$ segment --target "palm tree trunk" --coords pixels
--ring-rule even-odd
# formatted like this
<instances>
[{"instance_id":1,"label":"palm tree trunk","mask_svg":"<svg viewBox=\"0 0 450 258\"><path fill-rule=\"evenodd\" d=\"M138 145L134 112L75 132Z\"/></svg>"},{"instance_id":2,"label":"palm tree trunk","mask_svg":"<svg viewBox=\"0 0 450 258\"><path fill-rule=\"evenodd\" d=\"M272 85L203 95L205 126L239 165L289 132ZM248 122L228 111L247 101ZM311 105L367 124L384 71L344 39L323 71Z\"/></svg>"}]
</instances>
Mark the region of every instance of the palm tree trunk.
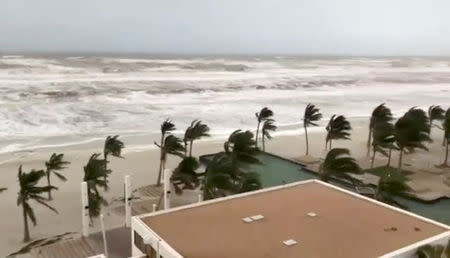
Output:
<instances>
[{"instance_id":1,"label":"palm tree trunk","mask_svg":"<svg viewBox=\"0 0 450 258\"><path fill-rule=\"evenodd\" d=\"M184 156L187 156L187 141L184 141L184 145L185 149L184 152Z\"/></svg>"},{"instance_id":2,"label":"palm tree trunk","mask_svg":"<svg viewBox=\"0 0 450 258\"><path fill-rule=\"evenodd\" d=\"M400 148L399 152L400 151L399 155L398 168L399 172L401 172L402 166L403 150L403 148Z\"/></svg>"},{"instance_id":3,"label":"palm tree trunk","mask_svg":"<svg viewBox=\"0 0 450 258\"><path fill-rule=\"evenodd\" d=\"M193 144L193 140L190 141L189 152L189 157L192 157L192 152Z\"/></svg>"},{"instance_id":4,"label":"palm tree trunk","mask_svg":"<svg viewBox=\"0 0 450 258\"><path fill-rule=\"evenodd\" d=\"M448 162L449 146L449 141L446 141L446 148L445 159L443 163L444 168L445 167L448 167Z\"/></svg>"},{"instance_id":5,"label":"palm tree trunk","mask_svg":"<svg viewBox=\"0 0 450 258\"><path fill-rule=\"evenodd\" d=\"M24 240L22 241L26 242L30 241L30 236L28 224L28 220L25 207L24 204L25 203L22 203L23 211L24 227Z\"/></svg>"},{"instance_id":6,"label":"palm tree trunk","mask_svg":"<svg viewBox=\"0 0 450 258\"><path fill-rule=\"evenodd\" d=\"M265 138L263 133L262 137L262 141L263 151L265 151Z\"/></svg>"},{"instance_id":7,"label":"palm tree trunk","mask_svg":"<svg viewBox=\"0 0 450 258\"><path fill-rule=\"evenodd\" d=\"M329 148L331 151L332 147L332 139L330 139L329 144Z\"/></svg>"},{"instance_id":8,"label":"palm tree trunk","mask_svg":"<svg viewBox=\"0 0 450 258\"><path fill-rule=\"evenodd\" d=\"M391 157L392 152L392 148L389 149L388 160L387 167L390 167Z\"/></svg>"},{"instance_id":9,"label":"palm tree trunk","mask_svg":"<svg viewBox=\"0 0 450 258\"><path fill-rule=\"evenodd\" d=\"M325 150L327 150L328 144L328 140L326 140L325 145Z\"/></svg>"},{"instance_id":10,"label":"palm tree trunk","mask_svg":"<svg viewBox=\"0 0 450 258\"><path fill-rule=\"evenodd\" d=\"M445 146L446 142L446 135L444 132L443 143L442 141L442 146Z\"/></svg>"},{"instance_id":11,"label":"palm tree trunk","mask_svg":"<svg viewBox=\"0 0 450 258\"><path fill-rule=\"evenodd\" d=\"M309 153L309 144L308 139L307 126L305 125L304 127L305 131L306 145L306 155L310 154Z\"/></svg>"},{"instance_id":12,"label":"palm tree trunk","mask_svg":"<svg viewBox=\"0 0 450 258\"><path fill-rule=\"evenodd\" d=\"M371 168L373 168L374 164L375 157L376 151L374 147L373 152L371 163Z\"/></svg>"},{"instance_id":13,"label":"palm tree trunk","mask_svg":"<svg viewBox=\"0 0 450 258\"><path fill-rule=\"evenodd\" d=\"M367 144L367 156L371 155L370 154L370 149L372 137L372 128L369 128L369 134Z\"/></svg>"},{"instance_id":14,"label":"palm tree trunk","mask_svg":"<svg viewBox=\"0 0 450 258\"><path fill-rule=\"evenodd\" d=\"M160 163L158 176L156 184L156 186L161 186L161 179L163 168L163 160L162 155L161 153Z\"/></svg>"},{"instance_id":15,"label":"palm tree trunk","mask_svg":"<svg viewBox=\"0 0 450 258\"><path fill-rule=\"evenodd\" d=\"M50 177L50 171L47 171L47 175L46 173L48 186L49 187L51 186ZM49 189L48 192L48 200L52 200L51 191L51 189Z\"/></svg>"},{"instance_id":16,"label":"palm tree trunk","mask_svg":"<svg viewBox=\"0 0 450 258\"><path fill-rule=\"evenodd\" d=\"M258 137L259 133L260 121L258 121L256 133L255 140L256 142L255 147L258 147Z\"/></svg>"},{"instance_id":17,"label":"palm tree trunk","mask_svg":"<svg viewBox=\"0 0 450 258\"><path fill-rule=\"evenodd\" d=\"M163 147L165 136L164 132L161 137L160 150L160 164L159 169L158 176L156 184L156 186L160 186L161 184L161 178L163 167Z\"/></svg>"},{"instance_id":18,"label":"palm tree trunk","mask_svg":"<svg viewBox=\"0 0 450 258\"><path fill-rule=\"evenodd\" d=\"M105 165L107 169L108 160L107 162L107 156L106 152L104 152L104 155ZM105 174L104 179L105 181L107 177L107 176Z\"/></svg>"}]
</instances>

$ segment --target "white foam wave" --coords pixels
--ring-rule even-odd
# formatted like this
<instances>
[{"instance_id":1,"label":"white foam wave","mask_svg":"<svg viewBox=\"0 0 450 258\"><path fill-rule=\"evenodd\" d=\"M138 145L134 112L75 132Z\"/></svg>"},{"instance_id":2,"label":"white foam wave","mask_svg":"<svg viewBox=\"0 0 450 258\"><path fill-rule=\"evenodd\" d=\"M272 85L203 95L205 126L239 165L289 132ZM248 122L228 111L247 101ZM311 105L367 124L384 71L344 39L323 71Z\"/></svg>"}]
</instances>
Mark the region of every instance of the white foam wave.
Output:
<instances>
[{"instance_id":1,"label":"white foam wave","mask_svg":"<svg viewBox=\"0 0 450 258\"><path fill-rule=\"evenodd\" d=\"M79 57L57 58L1 57L0 63L11 66L0 71L0 138L9 140L8 146L0 146L0 153L33 148L51 148L66 143L46 146L30 140L28 144L23 144L24 139L75 135L84 136L72 143L81 142L108 134L139 134L159 131L159 123L168 117L173 118L180 135L193 119L201 119L212 128L211 133L219 137L224 137L237 128L252 129L257 126L253 114L266 105L274 110L279 130L278 134L300 133L301 120L306 104L312 102L321 108L324 118L319 125L323 126L332 114L341 114L354 118L367 117L377 104L386 103L398 117L413 105L425 108L432 104L442 104L445 108L449 103L448 94L450 90L450 60L416 59L397 59L355 58L341 59L243 58L141 59ZM246 68L241 71L227 71L222 69L229 66ZM111 68L111 72L105 73L104 67Z\"/></svg>"}]
</instances>

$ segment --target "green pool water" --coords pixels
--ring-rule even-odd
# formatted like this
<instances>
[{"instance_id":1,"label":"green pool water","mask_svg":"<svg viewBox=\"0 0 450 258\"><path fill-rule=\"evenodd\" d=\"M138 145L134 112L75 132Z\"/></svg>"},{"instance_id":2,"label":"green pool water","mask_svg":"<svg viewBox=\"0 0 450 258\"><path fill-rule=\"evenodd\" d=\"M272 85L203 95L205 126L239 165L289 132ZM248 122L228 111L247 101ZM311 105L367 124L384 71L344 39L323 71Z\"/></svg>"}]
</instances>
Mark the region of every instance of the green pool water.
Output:
<instances>
[{"instance_id":1,"label":"green pool water","mask_svg":"<svg viewBox=\"0 0 450 258\"><path fill-rule=\"evenodd\" d=\"M261 182L264 188L268 187L281 185L298 181L317 178L316 174L305 169L301 165L284 159L279 157L264 153L260 153L257 158L263 163L261 164L257 164L247 165L247 170L259 173ZM400 197L397 197L398 201L407 207L409 211L440 222L450 225L450 199L442 199L430 204ZM353 191L353 189L335 182L331 182L331 183L349 190ZM212 158L212 155L203 156L206 162Z\"/></svg>"}]
</instances>

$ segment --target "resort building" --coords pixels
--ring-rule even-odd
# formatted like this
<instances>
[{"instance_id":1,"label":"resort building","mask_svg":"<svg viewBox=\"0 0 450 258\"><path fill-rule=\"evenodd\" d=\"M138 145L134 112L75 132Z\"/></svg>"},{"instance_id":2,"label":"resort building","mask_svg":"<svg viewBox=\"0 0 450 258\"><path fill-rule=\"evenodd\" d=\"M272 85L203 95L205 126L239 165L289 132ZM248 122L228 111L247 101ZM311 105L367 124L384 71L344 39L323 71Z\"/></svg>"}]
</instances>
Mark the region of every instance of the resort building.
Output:
<instances>
[{"instance_id":1,"label":"resort building","mask_svg":"<svg viewBox=\"0 0 450 258\"><path fill-rule=\"evenodd\" d=\"M258 258L262 257L287 258L307 257L312 258L327 258L414 257L417 249L424 245L447 244L450 237L450 227L434 221L317 180L313 179L207 201L133 217L131 223L132 231L132 257L171 258L187 257L202 258Z\"/></svg>"}]
</instances>

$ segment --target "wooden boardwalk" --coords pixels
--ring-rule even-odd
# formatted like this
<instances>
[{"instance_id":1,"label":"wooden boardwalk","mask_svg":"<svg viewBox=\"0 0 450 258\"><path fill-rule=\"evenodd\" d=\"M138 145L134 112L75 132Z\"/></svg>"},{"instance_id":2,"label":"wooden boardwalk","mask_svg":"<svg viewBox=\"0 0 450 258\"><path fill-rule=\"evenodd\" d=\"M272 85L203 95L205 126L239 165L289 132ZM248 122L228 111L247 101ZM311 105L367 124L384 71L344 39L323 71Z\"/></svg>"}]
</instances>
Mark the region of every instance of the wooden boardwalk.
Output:
<instances>
[{"instance_id":1,"label":"wooden boardwalk","mask_svg":"<svg viewBox=\"0 0 450 258\"><path fill-rule=\"evenodd\" d=\"M79 258L83 257L83 258L95 255L99 253L99 252L95 250L89 243L86 238L81 238L66 240L50 245L41 247L33 250L32 252L32 256L38 258Z\"/></svg>"},{"instance_id":2,"label":"wooden boardwalk","mask_svg":"<svg viewBox=\"0 0 450 258\"><path fill-rule=\"evenodd\" d=\"M163 193L163 186L149 185L136 189L136 192L138 196L139 196L151 198L159 198Z\"/></svg>"}]
</instances>

